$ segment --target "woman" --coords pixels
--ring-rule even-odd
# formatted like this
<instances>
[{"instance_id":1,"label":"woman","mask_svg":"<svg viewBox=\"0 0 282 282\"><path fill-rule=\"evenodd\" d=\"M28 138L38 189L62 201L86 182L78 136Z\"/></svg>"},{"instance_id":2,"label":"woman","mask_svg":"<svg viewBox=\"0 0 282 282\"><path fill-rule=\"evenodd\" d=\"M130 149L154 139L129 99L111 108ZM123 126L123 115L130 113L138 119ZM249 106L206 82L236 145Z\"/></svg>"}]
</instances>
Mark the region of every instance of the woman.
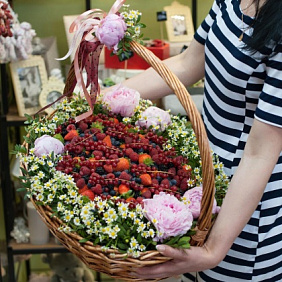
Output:
<instances>
[{"instance_id":1,"label":"woman","mask_svg":"<svg viewBox=\"0 0 282 282\"><path fill-rule=\"evenodd\" d=\"M180 250L162 245L158 246L158 250L173 260L158 266L136 269L137 276L144 281L153 278L169 277L187 272L199 272L197 276L199 281L282 281L282 154L282 59L281 30L282 0L216 0L209 14L195 35L194 40L185 52L166 61L166 63L185 85L191 85L205 76L205 94L203 110L203 116L211 146L219 156L232 180L222 207L208 239L203 247L193 247L188 250ZM170 93L170 89L155 75L153 70L149 70L125 82L126 86L137 89L144 98L156 99Z\"/></svg>"}]
</instances>

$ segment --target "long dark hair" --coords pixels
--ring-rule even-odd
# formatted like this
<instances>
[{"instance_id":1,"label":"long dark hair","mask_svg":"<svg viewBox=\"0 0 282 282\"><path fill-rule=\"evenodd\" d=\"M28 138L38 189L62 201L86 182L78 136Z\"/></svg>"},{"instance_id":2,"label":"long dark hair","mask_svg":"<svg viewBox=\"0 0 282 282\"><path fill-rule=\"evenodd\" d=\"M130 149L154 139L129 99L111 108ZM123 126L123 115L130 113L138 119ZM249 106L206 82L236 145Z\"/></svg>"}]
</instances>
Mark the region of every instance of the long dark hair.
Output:
<instances>
[{"instance_id":1,"label":"long dark hair","mask_svg":"<svg viewBox=\"0 0 282 282\"><path fill-rule=\"evenodd\" d=\"M260 4L261 0L253 0L256 6L256 13L253 25L253 32L252 36L248 39L246 49L252 51L258 51L263 53L265 46L269 46L274 43L275 44L281 44L282 42L282 0L266 0L264 4L261 7Z\"/></svg>"}]
</instances>

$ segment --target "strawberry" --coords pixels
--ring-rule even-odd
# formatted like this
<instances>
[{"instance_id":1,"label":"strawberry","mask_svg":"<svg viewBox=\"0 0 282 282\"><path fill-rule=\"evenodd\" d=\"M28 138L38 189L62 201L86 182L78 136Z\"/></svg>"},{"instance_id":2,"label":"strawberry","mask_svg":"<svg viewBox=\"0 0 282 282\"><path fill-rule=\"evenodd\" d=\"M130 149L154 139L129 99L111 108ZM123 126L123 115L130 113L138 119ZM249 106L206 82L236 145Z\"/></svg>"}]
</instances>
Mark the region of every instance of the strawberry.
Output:
<instances>
[{"instance_id":1,"label":"strawberry","mask_svg":"<svg viewBox=\"0 0 282 282\"><path fill-rule=\"evenodd\" d=\"M140 164L143 163L147 165L149 165L153 164L153 163L152 159L150 155L146 153L142 153L144 154L140 154L139 157L139 162Z\"/></svg>"},{"instance_id":2,"label":"strawberry","mask_svg":"<svg viewBox=\"0 0 282 282\"><path fill-rule=\"evenodd\" d=\"M109 135L107 135L103 140L103 141L107 146L108 147L112 147L112 144L111 139Z\"/></svg>"},{"instance_id":3,"label":"strawberry","mask_svg":"<svg viewBox=\"0 0 282 282\"><path fill-rule=\"evenodd\" d=\"M88 189L87 185L84 185L83 188L79 189L78 192L80 194L81 194L87 190L88 190Z\"/></svg>"},{"instance_id":4,"label":"strawberry","mask_svg":"<svg viewBox=\"0 0 282 282\"><path fill-rule=\"evenodd\" d=\"M120 147L122 149L126 148L125 147L125 144L121 144Z\"/></svg>"},{"instance_id":5,"label":"strawberry","mask_svg":"<svg viewBox=\"0 0 282 282\"><path fill-rule=\"evenodd\" d=\"M128 159L126 158L122 158L124 157L120 158L118 164L117 162L117 166L113 169L116 171L120 171L127 170L130 168L130 163Z\"/></svg>"},{"instance_id":6,"label":"strawberry","mask_svg":"<svg viewBox=\"0 0 282 282\"><path fill-rule=\"evenodd\" d=\"M146 173L147 174L141 174L140 176L141 182L144 186L148 186L152 184L152 179L150 175Z\"/></svg>"},{"instance_id":7,"label":"strawberry","mask_svg":"<svg viewBox=\"0 0 282 282\"><path fill-rule=\"evenodd\" d=\"M95 197L94 193L89 189L85 191L80 194L87 197L92 201L93 201Z\"/></svg>"},{"instance_id":8,"label":"strawberry","mask_svg":"<svg viewBox=\"0 0 282 282\"><path fill-rule=\"evenodd\" d=\"M126 202L129 203L135 203L136 201L137 200L133 197L130 197L126 199Z\"/></svg>"},{"instance_id":9,"label":"strawberry","mask_svg":"<svg viewBox=\"0 0 282 282\"><path fill-rule=\"evenodd\" d=\"M71 130L65 135L64 140L69 141L73 139L74 137L79 136L79 132L78 134L77 130L73 130L75 129Z\"/></svg>"},{"instance_id":10,"label":"strawberry","mask_svg":"<svg viewBox=\"0 0 282 282\"><path fill-rule=\"evenodd\" d=\"M126 193L130 190L128 186L124 184L120 184L118 188L119 195L120 193L121 195Z\"/></svg>"}]
</instances>

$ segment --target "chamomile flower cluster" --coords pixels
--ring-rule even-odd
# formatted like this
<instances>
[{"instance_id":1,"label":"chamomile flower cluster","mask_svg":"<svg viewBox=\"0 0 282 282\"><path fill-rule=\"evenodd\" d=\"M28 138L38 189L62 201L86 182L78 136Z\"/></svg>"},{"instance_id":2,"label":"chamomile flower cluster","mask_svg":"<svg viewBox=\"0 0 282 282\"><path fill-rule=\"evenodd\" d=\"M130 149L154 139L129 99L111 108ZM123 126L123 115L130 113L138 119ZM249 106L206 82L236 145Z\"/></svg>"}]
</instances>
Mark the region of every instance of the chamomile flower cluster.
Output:
<instances>
[{"instance_id":1,"label":"chamomile flower cluster","mask_svg":"<svg viewBox=\"0 0 282 282\"><path fill-rule=\"evenodd\" d=\"M188 122L186 118L177 116L171 115L172 122L168 127L165 133L167 138L167 142L164 146L164 150L168 150L173 147L177 150L180 155L189 159L189 164L185 165L185 169L190 170L193 176L188 181L188 187L193 187L202 185L202 165L200 153L195 133ZM217 188L217 193L221 195L220 199L225 194L227 186L229 182L229 178L224 171L224 167L222 162L220 162L218 157L216 154L212 154L215 173L215 184Z\"/></svg>"},{"instance_id":2,"label":"chamomile flower cluster","mask_svg":"<svg viewBox=\"0 0 282 282\"><path fill-rule=\"evenodd\" d=\"M141 18L142 13L137 10L131 10L129 9L129 5L123 5L123 11L121 14L124 20L127 27L126 35L132 37L132 39L139 38L141 34L141 28L145 26L144 25L139 23Z\"/></svg>"}]
</instances>

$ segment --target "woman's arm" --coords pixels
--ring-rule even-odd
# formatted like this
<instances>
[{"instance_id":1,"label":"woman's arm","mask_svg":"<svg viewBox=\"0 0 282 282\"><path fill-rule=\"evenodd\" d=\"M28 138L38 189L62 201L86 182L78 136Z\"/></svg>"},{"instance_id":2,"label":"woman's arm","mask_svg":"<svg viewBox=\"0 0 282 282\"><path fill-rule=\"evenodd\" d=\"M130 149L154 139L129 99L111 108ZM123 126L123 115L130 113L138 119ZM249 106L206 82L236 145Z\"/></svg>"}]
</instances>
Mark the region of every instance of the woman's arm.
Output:
<instances>
[{"instance_id":1,"label":"woman's arm","mask_svg":"<svg viewBox=\"0 0 282 282\"><path fill-rule=\"evenodd\" d=\"M193 247L188 250L181 250L161 245L158 249L163 255L174 258L173 260L155 267L147 267L136 270L140 278L149 278L173 276L187 272L200 271L214 267L224 258L235 239L240 233L249 220L256 208L263 194L265 188L281 152L282 148L282 128L274 126L256 120L255 119L239 166L233 177L219 214L213 227L206 243L203 247Z\"/></svg>"},{"instance_id":2,"label":"woman's arm","mask_svg":"<svg viewBox=\"0 0 282 282\"><path fill-rule=\"evenodd\" d=\"M193 40L188 48L182 53L178 55L163 61L170 69L182 82L186 86L191 85L195 83L204 77L204 46L195 40ZM136 90L140 93L142 98L154 100L165 96L172 93L172 91L158 74L151 68L150 68L140 74L133 77L123 82L123 85ZM110 89L106 89L102 92L106 92Z\"/></svg>"}]
</instances>

